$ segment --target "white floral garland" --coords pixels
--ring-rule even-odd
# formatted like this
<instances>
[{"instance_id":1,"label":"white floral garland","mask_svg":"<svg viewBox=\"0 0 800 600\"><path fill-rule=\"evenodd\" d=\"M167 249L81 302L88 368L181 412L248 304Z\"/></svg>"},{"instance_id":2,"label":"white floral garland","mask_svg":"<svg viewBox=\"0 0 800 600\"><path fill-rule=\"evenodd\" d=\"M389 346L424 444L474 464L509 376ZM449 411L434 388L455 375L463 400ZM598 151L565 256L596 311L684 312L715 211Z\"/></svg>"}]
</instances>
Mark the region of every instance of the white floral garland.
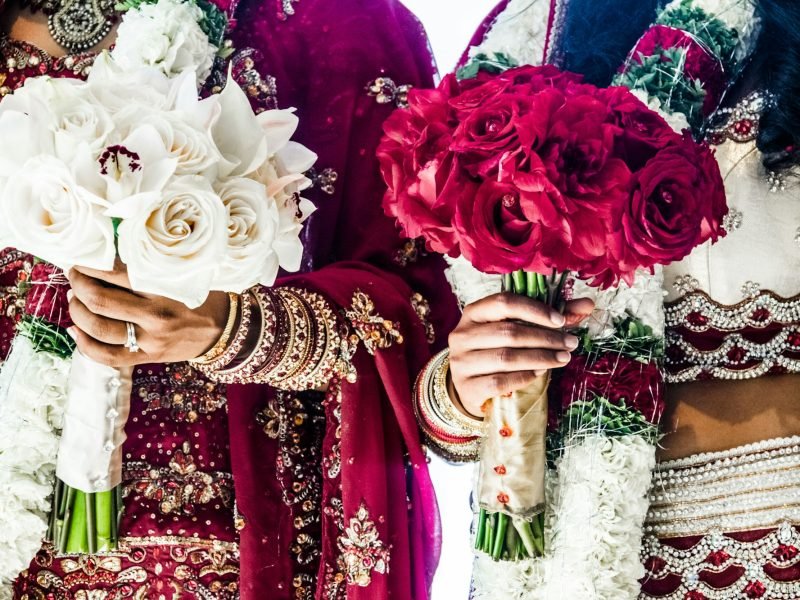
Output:
<instances>
[{"instance_id":1,"label":"white floral garland","mask_svg":"<svg viewBox=\"0 0 800 600\"><path fill-rule=\"evenodd\" d=\"M550 9L550 0L511 0L502 13L498 15L482 43L470 49L469 54L470 58L480 54L503 54L513 58L521 64L536 65L542 63L545 47Z\"/></svg>"},{"instance_id":2,"label":"white floral garland","mask_svg":"<svg viewBox=\"0 0 800 600\"><path fill-rule=\"evenodd\" d=\"M48 526L47 516L49 512L52 493L70 369L70 361L45 352L38 352L27 337L17 336L10 354L0 371L0 495L3 503L0 512L0 598L10 595L9 586L22 570L28 567L31 559L40 548Z\"/></svg>"},{"instance_id":3,"label":"white floral garland","mask_svg":"<svg viewBox=\"0 0 800 600\"><path fill-rule=\"evenodd\" d=\"M644 571L639 556L655 459L655 446L641 436L609 437L598 435L584 435L570 439L555 469L548 473L548 506L545 518L546 557L515 562L496 562L486 555L476 553L473 575L472 600L549 600L556 598L583 600L632 600L638 597ZM663 272L658 268L651 273L639 271L631 288L623 283L617 288L601 291L577 280L572 292L575 298L591 297L597 306L587 322L591 339L601 339L614 333L613 323L626 315L633 316L652 328L655 336L664 337ZM481 45L470 49L470 55L503 53L522 64L542 64L550 9L550 0L513 0L498 17ZM750 0L696 0L694 5L719 18L740 35L735 57L741 59L752 50L758 28ZM477 296L500 288L500 278L481 274L465 261L449 260L448 278L462 304L477 299L475 293L465 291L475 284ZM665 112L658 100L635 90L637 96L678 132L688 129L688 120L685 114Z\"/></svg>"}]
</instances>

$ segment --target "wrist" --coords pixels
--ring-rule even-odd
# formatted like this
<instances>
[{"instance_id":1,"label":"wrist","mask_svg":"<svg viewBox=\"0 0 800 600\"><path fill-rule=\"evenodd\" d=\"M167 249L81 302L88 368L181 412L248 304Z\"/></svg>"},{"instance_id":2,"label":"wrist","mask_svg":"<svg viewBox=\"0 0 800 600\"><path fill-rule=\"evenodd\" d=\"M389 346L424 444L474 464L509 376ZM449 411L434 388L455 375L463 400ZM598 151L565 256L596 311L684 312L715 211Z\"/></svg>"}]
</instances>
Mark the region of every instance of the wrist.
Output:
<instances>
[{"instance_id":1,"label":"wrist","mask_svg":"<svg viewBox=\"0 0 800 600\"><path fill-rule=\"evenodd\" d=\"M423 369L418 378L415 388L414 405L420 425L428 442L447 458L456 462L472 461L477 458L478 450L483 431L482 421L457 409L450 394L449 373L449 352L446 350L433 357Z\"/></svg>"}]
</instances>

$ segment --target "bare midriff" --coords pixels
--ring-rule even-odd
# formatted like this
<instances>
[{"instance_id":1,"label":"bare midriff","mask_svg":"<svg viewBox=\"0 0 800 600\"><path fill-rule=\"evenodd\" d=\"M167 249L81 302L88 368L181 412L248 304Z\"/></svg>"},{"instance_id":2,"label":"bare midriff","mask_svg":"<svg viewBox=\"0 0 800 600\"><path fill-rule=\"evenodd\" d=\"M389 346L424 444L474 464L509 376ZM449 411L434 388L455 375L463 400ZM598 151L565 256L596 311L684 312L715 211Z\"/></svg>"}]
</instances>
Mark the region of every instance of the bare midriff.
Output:
<instances>
[{"instance_id":1,"label":"bare midriff","mask_svg":"<svg viewBox=\"0 0 800 600\"><path fill-rule=\"evenodd\" d=\"M721 451L767 439L800 435L800 375L779 375L746 380L707 381L667 385L667 410L663 422L666 435L661 441L660 460L681 458L700 453Z\"/></svg>"}]
</instances>

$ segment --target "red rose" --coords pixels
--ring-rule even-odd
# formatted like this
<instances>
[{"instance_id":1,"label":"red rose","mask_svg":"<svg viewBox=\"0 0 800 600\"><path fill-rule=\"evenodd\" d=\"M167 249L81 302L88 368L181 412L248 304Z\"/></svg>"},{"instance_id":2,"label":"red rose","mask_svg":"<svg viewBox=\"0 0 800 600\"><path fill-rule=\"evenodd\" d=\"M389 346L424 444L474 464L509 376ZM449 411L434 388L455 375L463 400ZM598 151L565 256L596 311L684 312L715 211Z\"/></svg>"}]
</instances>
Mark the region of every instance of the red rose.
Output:
<instances>
[{"instance_id":1,"label":"red rose","mask_svg":"<svg viewBox=\"0 0 800 600\"><path fill-rule=\"evenodd\" d=\"M541 66L524 66L510 69L502 73L499 77L511 83L518 92L520 87L536 92L550 88L561 90L567 90L571 85L580 83L583 79L582 75L562 70L552 65L545 65Z\"/></svg>"},{"instance_id":2,"label":"red rose","mask_svg":"<svg viewBox=\"0 0 800 600\"><path fill-rule=\"evenodd\" d=\"M485 181L474 195L462 194L458 199L455 223L462 253L479 270L489 273L508 273L521 269L539 272L549 272L567 258L571 233L566 222L561 216L564 210L563 199L558 191L542 172L515 174L513 182Z\"/></svg>"},{"instance_id":3,"label":"red rose","mask_svg":"<svg viewBox=\"0 0 800 600\"><path fill-rule=\"evenodd\" d=\"M437 90L412 90L409 95L409 109L395 111L384 124L384 136L377 150L382 175L388 187L383 203L385 213L397 219L405 236L412 238L424 237L428 248L434 252L447 253L453 252L456 244L452 223L454 203L443 201L442 195L448 187L463 187L463 193L469 193L469 183L463 179L463 173L454 162L449 149L452 140L453 122L452 111L447 102L453 82L445 79Z\"/></svg>"},{"instance_id":4,"label":"red rose","mask_svg":"<svg viewBox=\"0 0 800 600\"><path fill-rule=\"evenodd\" d=\"M645 363L616 354L604 354L597 358L591 358L586 355L576 355L563 371L560 383L562 406L565 411L573 401L589 401L596 397L602 397L615 404L633 409L641 413L651 424L658 424L664 411L663 388L662 376L658 365L654 362Z\"/></svg>"},{"instance_id":5,"label":"red rose","mask_svg":"<svg viewBox=\"0 0 800 600\"><path fill-rule=\"evenodd\" d=\"M622 133L617 139L616 154L625 160L632 171L637 171L660 150L677 141L680 137L659 114L649 108L625 87L612 87L603 91L608 103L614 123L620 127Z\"/></svg>"},{"instance_id":6,"label":"red rose","mask_svg":"<svg viewBox=\"0 0 800 600\"><path fill-rule=\"evenodd\" d=\"M486 178L496 176L500 162L507 156L520 151L520 142L517 126L520 116L526 113L530 104L530 97L511 94L503 94L487 100L485 104L469 112L454 133L451 149L456 154L470 176Z\"/></svg>"},{"instance_id":7,"label":"red rose","mask_svg":"<svg viewBox=\"0 0 800 600\"><path fill-rule=\"evenodd\" d=\"M704 116L709 116L718 105L722 95L727 87L727 78L722 64L696 37L682 30L662 25L654 25L642 36L631 54L632 60L641 61L642 56L646 57L662 54L662 63L670 60L663 53L663 49L683 49L683 54L681 67L683 76L687 85L693 85L697 81L702 82L706 95L703 108Z\"/></svg>"},{"instance_id":8,"label":"red rose","mask_svg":"<svg viewBox=\"0 0 800 600\"><path fill-rule=\"evenodd\" d=\"M626 252L631 253L623 263L623 268L631 269L669 263L683 259L696 247L710 239L715 241L724 234L722 221L727 212L726 196L720 171L712 152L708 147L697 144L687 136L657 154L634 178L633 188L621 217L622 238L617 239L626 247L618 249L619 255Z\"/></svg>"},{"instance_id":9,"label":"red rose","mask_svg":"<svg viewBox=\"0 0 800 600\"><path fill-rule=\"evenodd\" d=\"M609 109L600 99L586 95L572 97L554 112L549 121L549 129L539 152L549 178L564 195L569 216L577 233L572 251L586 263L606 253L605 237L612 227L612 216L626 200L632 176L624 161L615 155L616 138L620 135L620 128L609 122Z\"/></svg>"},{"instance_id":10,"label":"red rose","mask_svg":"<svg viewBox=\"0 0 800 600\"><path fill-rule=\"evenodd\" d=\"M73 325L69 313L69 303L67 297L69 286L62 271L49 263L37 263L33 268L29 279L31 286L26 297L25 313L34 317L38 317L49 323L66 329Z\"/></svg>"}]
</instances>

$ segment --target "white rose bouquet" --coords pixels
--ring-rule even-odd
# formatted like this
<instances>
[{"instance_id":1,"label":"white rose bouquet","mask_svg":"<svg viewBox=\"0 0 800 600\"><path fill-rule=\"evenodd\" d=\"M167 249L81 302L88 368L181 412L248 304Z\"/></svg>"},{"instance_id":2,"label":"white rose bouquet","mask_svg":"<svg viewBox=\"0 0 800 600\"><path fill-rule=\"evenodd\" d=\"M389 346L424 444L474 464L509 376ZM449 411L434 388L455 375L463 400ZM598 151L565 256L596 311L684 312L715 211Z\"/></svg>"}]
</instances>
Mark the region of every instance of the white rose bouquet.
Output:
<instances>
[{"instance_id":1,"label":"white rose bouquet","mask_svg":"<svg viewBox=\"0 0 800 600\"><path fill-rule=\"evenodd\" d=\"M317 159L311 151L291 140L299 121L291 110L273 110L255 114L244 91L231 79L221 93L199 100L198 92L212 65L224 27L224 16L208 6L175 0L150 3L128 1L114 50L98 56L87 81L33 78L0 104L0 241L52 265L52 277L74 266L112 271L116 259L125 263L134 290L180 301L193 308L202 304L211 290L239 293L256 284L272 285L280 269L298 270L303 250L299 234L314 205L299 196L311 183L304 175ZM130 371L108 368L81 356L65 331L47 320L25 316L11 354L0 374L0 431L8 434L0 445L0 488L9 510L0 510L0 583L6 583L28 563L46 530L62 552L100 551L114 548L120 500L115 490L121 482L121 453L131 387ZM53 509L47 514L54 488Z\"/></svg>"}]
</instances>

